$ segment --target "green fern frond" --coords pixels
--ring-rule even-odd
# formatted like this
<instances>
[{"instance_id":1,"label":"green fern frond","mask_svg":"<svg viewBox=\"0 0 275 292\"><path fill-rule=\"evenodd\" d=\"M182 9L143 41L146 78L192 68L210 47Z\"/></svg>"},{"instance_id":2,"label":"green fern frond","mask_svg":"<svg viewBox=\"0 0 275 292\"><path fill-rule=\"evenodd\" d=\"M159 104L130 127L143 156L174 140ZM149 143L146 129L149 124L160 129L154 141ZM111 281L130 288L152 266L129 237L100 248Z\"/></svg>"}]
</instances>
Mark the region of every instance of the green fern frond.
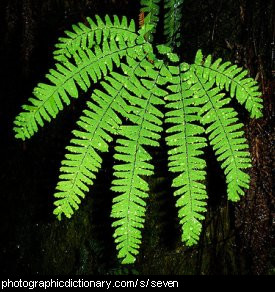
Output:
<instances>
[{"instance_id":1,"label":"green fern frond","mask_svg":"<svg viewBox=\"0 0 275 292\"><path fill-rule=\"evenodd\" d=\"M194 83L192 89L197 97L199 104L204 104L202 105L199 113L201 117L200 121L203 125L207 125L206 131L209 135L210 144L212 145L218 160L222 163L221 166L224 170L226 177L228 199L232 201L238 201L241 195L245 195L243 188L249 189L250 176L242 170L251 167L251 161L249 152L246 150L249 148L246 140L244 137L243 124L239 122L236 111L230 107L224 107L230 102L230 98L226 98L219 88L214 86L214 80L208 81L199 75L194 71L192 79Z\"/></svg>"},{"instance_id":2,"label":"green fern frond","mask_svg":"<svg viewBox=\"0 0 275 292\"><path fill-rule=\"evenodd\" d=\"M112 140L111 134L115 134L122 123L116 112L124 113L127 106L121 96L121 91L124 90L123 85L111 77L106 77L106 82L100 82L105 91L95 90L91 98L92 102L87 102L88 108L84 112L77 124L81 127L81 131L77 130L73 131L75 138L71 140L70 144L67 148L70 153L66 155L66 159L62 161L61 173L57 187L57 192L54 196L58 199L55 202L56 208L54 212L60 220L63 213L69 219L74 212L74 209L78 209L80 198L84 198L85 194L88 190L88 186L92 185L95 178L95 174L101 166L101 159L99 152L108 152L108 145Z\"/></svg>"},{"instance_id":3,"label":"green fern frond","mask_svg":"<svg viewBox=\"0 0 275 292\"><path fill-rule=\"evenodd\" d=\"M113 39L109 42L104 42L102 49L98 46L94 47L94 51L88 50L85 52L79 49L74 55L76 65L68 62L62 64L56 63L56 70L50 70L50 73L46 76L52 84L44 84L40 83L33 91L33 97L29 99L29 105L23 105L24 111L17 116L14 123L15 125L14 129L17 138L25 139L31 137L34 133L38 131L38 126L44 126L44 120L49 121L57 115L59 111L63 109L63 103L70 104L70 97L77 98L79 94L77 84L83 91L87 91L91 84L90 79L95 83L103 77L109 72L113 71L114 63L118 68L120 65L120 60L127 55L134 55L143 48L146 44L141 34L135 42L130 41L124 42L122 38L117 41ZM141 33L145 33L146 31L141 30Z\"/></svg>"},{"instance_id":4,"label":"green fern frond","mask_svg":"<svg viewBox=\"0 0 275 292\"><path fill-rule=\"evenodd\" d=\"M153 65L145 59L143 65L142 79L130 78L131 86L124 92L124 96L129 102L131 106L131 114L129 117L134 125L122 126L118 134L123 137L117 141L118 146L115 147L116 153L114 158L124 163L113 166L115 170L112 190L121 193L113 200L113 204L111 216L117 220L112 224L116 229L114 235L119 252L118 257L123 259L122 263L133 263L138 252L139 246L141 242L141 229L143 228L146 205L145 199L149 190L148 183L141 177L153 174L153 166L148 162L152 159L144 146L157 146L160 144L156 141L160 138L159 132L162 131L162 123L161 119L163 115L155 106L165 103L160 97L166 95L166 92L157 86L158 80L160 74L153 69Z\"/></svg>"},{"instance_id":5,"label":"green fern frond","mask_svg":"<svg viewBox=\"0 0 275 292\"><path fill-rule=\"evenodd\" d=\"M70 58L80 49L85 50L90 49L94 46L103 44L103 42L108 42L112 39L118 40L122 38L125 42L129 40L132 42L136 39L137 35L136 33L135 24L132 19L128 25L128 19L124 16L120 22L119 16L113 15L114 20L112 21L108 15L105 16L105 22L97 15L95 15L96 21L95 23L89 16L87 19L89 26L87 26L81 22L76 25L72 26L73 31L64 31L67 37L63 37L59 38L59 42L56 46L57 49L54 52L54 58L61 62L66 62Z\"/></svg>"},{"instance_id":6,"label":"green fern frond","mask_svg":"<svg viewBox=\"0 0 275 292\"><path fill-rule=\"evenodd\" d=\"M156 29L159 19L159 10L160 12L159 6L160 0L141 0L141 4L142 8L141 7L141 12L144 12L146 15L144 21L144 25L152 25L153 27L153 29L147 33L146 38L149 42L152 42L153 40L153 35L156 31Z\"/></svg>"},{"instance_id":7,"label":"green fern frond","mask_svg":"<svg viewBox=\"0 0 275 292\"><path fill-rule=\"evenodd\" d=\"M176 68L176 74L173 75L173 79L168 88L171 92L166 99L168 101L166 105L167 110L165 122L172 125L166 130L169 135L166 139L167 145L173 147L168 153L169 165L169 171L180 174L173 180L172 186L177 188L174 195L180 197L177 201L177 207L179 207L179 211L178 215L182 226L182 241L189 245L195 244L199 239L202 227L201 220L205 219L201 213L206 211L206 204L205 199L207 198L206 189L204 183L206 173L204 169L206 165L205 161L199 157L203 153L202 148L207 146L206 140L202 135L205 129L198 125L199 119L197 113L200 109L194 105L194 98L192 89L191 91L192 82L190 81L189 72L185 72L190 67L186 64L182 64Z\"/></svg>"},{"instance_id":8,"label":"green fern frond","mask_svg":"<svg viewBox=\"0 0 275 292\"><path fill-rule=\"evenodd\" d=\"M252 118L258 118L262 117L263 100L260 93L258 83L252 78L248 77L248 71L241 68L229 62L222 63L222 59L217 59L213 64L211 54L204 60L201 50L199 50L196 56L195 61L195 66L197 74L205 79L210 81L214 79L217 85L220 89L225 89L230 92L231 98L236 97L236 98L240 104L244 104L245 107L249 112Z\"/></svg>"},{"instance_id":9,"label":"green fern frond","mask_svg":"<svg viewBox=\"0 0 275 292\"><path fill-rule=\"evenodd\" d=\"M164 20L164 35L166 38L166 45L170 46L173 48L179 47L180 45L180 30L182 18L182 5L184 0L164 0L165 15Z\"/></svg>"}]
</instances>

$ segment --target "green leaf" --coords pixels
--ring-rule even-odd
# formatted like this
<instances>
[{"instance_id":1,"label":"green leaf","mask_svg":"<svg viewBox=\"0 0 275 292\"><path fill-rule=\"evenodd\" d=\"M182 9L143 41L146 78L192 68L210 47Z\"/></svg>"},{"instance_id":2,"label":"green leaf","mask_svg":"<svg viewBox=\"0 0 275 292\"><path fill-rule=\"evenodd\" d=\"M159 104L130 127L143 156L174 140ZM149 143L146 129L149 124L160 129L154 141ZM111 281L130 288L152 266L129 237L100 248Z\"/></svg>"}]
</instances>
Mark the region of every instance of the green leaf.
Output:
<instances>
[{"instance_id":1,"label":"green leaf","mask_svg":"<svg viewBox=\"0 0 275 292\"><path fill-rule=\"evenodd\" d=\"M222 162L221 166L224 170L226 178L228 199L232 201L238 201L244 193L243 188L248 188L250 179L248 174L243 171L251 166L251 162L249 152L244 149L248 149L248 145L244 136L244 132L239 130L244 126L238 120L236 111L230 107L225 107L230 101L230 99L225 97L225 95L220 93L221 89L213 86L213 82L208 81L194 72L194 77L197 81L198 89L196 87L196 93L198 96L198 100L203 100L204 105L200 108L201 123L206 126L206 131L209 135L210 144L212 145L218 160Z\"/></svg>"},{"instance_id":2,"label":"green leaf","mask_svg":"<svg viewBox=\"0 0 275 292\"><path fill-rule=\"evenodd\" d=\"M39 84L34 90L33 97L29 99L30 106L23 106L24 111L17 116L14 122L14 129L17 138L23 139L30 138L38 129L38 125L43 126L42 120L50 121L52 117L55 118L57 114L63 107L62 102L69 104L70 102L69 96L76 98L79 96L77 85L79 85L82 90L87 91L90 84L90 79L96 82L106 75L113 67L113 63L120 65L119 59L124 56L132 54L132 50L136 50L141 47L140 55L144 54L142 49L144 43L140 44L129 42L128 43L122 42L117 43L113 38L108 45L105 43L102 48L95 46L94 51L89 51L85 52L79 49L74 55L79 61L77 65L68 62L63 64L56 63L56 70L51 70L47 77L52 83L51 85L47 84Z\"/></svg>"},{"instance_id":3,"label":"green leaf","mask_svg":"<svg viewBox=\"0 0 275 292\"><path fill-rule=\"evenodd\" d=\"M164 33L166 40L166 45L171 47L172 48L176 48L180 47L180 38L181 36L180 32L182 20L182 8L183 0L164 0L165 15L164 16Z\"/></svg>"},{"instance_id":4,"label":"green leaf","mask_svg":"<svg viewBox=\"0 0 275 292\"><path fill-rule=\"evenodd\" d=\"M116 112L124 112L126 105L122 99L121 93L124 89L122 84L117 84L115 80L109 77L108 83L104 82L101 83L106 92L98 90L93 93L91 100L87 103L88 109L84 111L78 123L82 131L77 130L73 132L74 137L71 141L71 146L68 146L69 154L66 154L66 159L62 161L61 172L57 186L55 196L57 200L55 202L56 207L54 214L61 218L62 214L70 218L74 212L74 209L77 209L80 202L79 197L84 197L84 192L88 192L88 186L92 185L102 161L99 152L108 152L108 143L112 142L112 138L109 134L115 134L118 130L122 122L118 117ZM113 84L115 86L109 86Z\"/></svg>"},{"instance_id":5,"label":"green leaf","mask_svg":"<svg viewBox=\"0 0 275 292\"><path fill-rule=\"evenodd\" d=\"M116 179L112 182L112 190L121 194L114 198L113 203L111 216L116 219L112 226L116 228L114 235L119 252L118 257L123 259L122 264L134 263L141 241L141 229L143 228L146 206L145 198L149 196L147 193L149 189L148 183L142 178L153 174L153 167L149 162L152 158L145 148L146 145L155 146L160 145L157 141L160 137L159 132L162 131L160 118L163 114L154 106L163 103L159 96L163 96L168 93L158 87L158 79L160 75L160 71L153 72L146 69L145 74L146 79L142 79L142 83L138 83L141 96L136 95L136 91L124 92L125 99L130 103L132 114L128 116L133 125L121 126L118 133L123 138L117 140L115 159L122 163L114 166ZM135 72L138 66L144 66L143 59L135 64L132 71L127 71L129 77L128 84L135 81ZM117 80L123 80L122 76L117 76ZM135 61L131 60L133 66ZM136 85L132 84L133 88Z\"/></svg>"},{"instance_id":6,"label":"green leaf","mask_svg":"<svg viewBox=\"0 0 275 292\"><path fill-rule=\"evenodd\" d=\"M125 41L134 41L137 37L134 21L132 19L129 25L126 17L123 17L121 22L121 24L117 15L113 16L114 20L113 22L107 14L104 21L96 14L96 24L91 18L87 18L88 25L81 23L72 26L74 32L66 31L67 37L61 37L56 45L56 49L54 52L54 57L57 61L64 62L68 61L68 58L72 57L77 51L82 50L88 50L92 48L96 45L102 45L106 42L108 42L112 39L118 40L122 39Z\"/></svg>"},{"instance_id":7,"label":"green leaf","mask_svg":"<svg viewBox=\"0 0 275 292\"><path fill-rule=\"evenodd\" d=\"M174 195L179 197L176 204L179 209L178 215L182 226L182 240L188 245L194 245L199 239L202 227L201 220L205 218L201 213L206 211L206 204L205 200L207 196L204 183L206 172L204 171L205 165L205 161L199 156L203 153L202 150L206 145L206 139L200 135L204 133L203 128L194 123L198 120L197 113L200 108L194 107L194 95L188 82L188 76L182 68L186 67L180 64L173 77L170 87L171 93L167 97L167 101L166 108L168 109L165 122L172 125L168 127L167 132L169 134L166 138L166 144L172 148L168 151L169 171L175 173L179 173L177 177L173 180L172 186L177 188Z\"/></svg>"},{"instance_id":8,"label":"green leaf","mask_svg":"<svg viewBox=\"0 0 275 292\"><path fill-rule=\"evenodd\" d=\"M234 65L229 62L221 63L221 59L219 59L212 64L210 55L207 57L204 63L202 61L203 56L201 51L199 50L195 59L195 69L197 74L205 79L210 81L214 80L216 84L220 89L224 89L230 92L231 98L236 98L240 104L244 104L245 107L249 112L252 118L258 118L262 117L263 100L261 97L261 93L259 90L258 84L252 78L248 77L248 72Z\"/></svg>"},{"instance_id":9,"label":"green leaf","mask_svg":"<svg viewBox=\"0 0 275 292\"><path fill-rule=\"evenodd\" d=\"M147 27L147 31L146 34L143 34L146 40L147 40L152 43L153 41L153 35L155 34L158 21L159 21L159 13L160 9L159 6L160 0L141 0L141 4L142 8L141 7L141 12L144 12L146 15L144 19L144 27ZM148 29L148 24L151 28Z\"/></svg>"}]
</instances>

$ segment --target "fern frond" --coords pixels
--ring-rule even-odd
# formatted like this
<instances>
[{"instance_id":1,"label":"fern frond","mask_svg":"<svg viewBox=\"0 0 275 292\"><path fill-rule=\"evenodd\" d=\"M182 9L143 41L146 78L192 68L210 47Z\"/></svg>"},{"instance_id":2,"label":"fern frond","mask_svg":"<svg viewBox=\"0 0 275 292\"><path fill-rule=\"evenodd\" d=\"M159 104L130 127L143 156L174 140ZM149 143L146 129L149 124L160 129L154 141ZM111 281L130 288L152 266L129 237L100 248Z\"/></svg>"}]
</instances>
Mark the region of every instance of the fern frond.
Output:
<instances>
[{"instance_id":1,"label":"fern frond","mask_svg":"<svg viewBox=\"0 0 275 292\"><path fill-rule=\"evenodd\" d=\"M197 74L205 79L210 81L215 80L217 86L221 89L225 89L230 92L231 98L237 97L236 98L240 104L244 104L245 107L249 112L252 118L259 118L262 116L263 100L260 93L258 83L252 78L248 77L248 71L241 68L229 62L222 63L222 59L217 59L213 64L211 54L203 61L203 56L201 51L199 50L196 56L195 61L195 66Z\"/></svg>"},{"instance_id":2,"label":"fern frond","mask_svg":"<svg viewBox=\"0 0 275 292\"><path fill-rule=\"evenodd\" d=\"M153 174L153 165L150 164L151 157L144 146L158 146L159 132L162 131L162 123L161 119L163 115L155 106L165 103L160 97L166 95L166 92L157 86L158 78L160 74L153 69L153 65L145 58L141 64L142 70L136 73L141 76L138 78L133 76L129 79L130 85L124 93L125 99L129 101L131 108L130 121L134 124L120 127L119 135L123 137L117 140L118 146L115 147L116 153L114 157L123 163L114 166L114 177L112 190L121 193L113 200L113 204L111 216L117 220L112 224L116 229L114 235L119 252L118 257L123 259L122 263L133 263L138 252L139 246L141 242L141 229L143 228L146 205L145 199L149 190L148 183L141 177ZM131 68L129 67L123 70L131 73ZM120 75L116 76L120 79Z\"/></svg>"},{"instance_id":3,"label":"fern frond","mask_svg":"<svg viewBox=\"0 0 275 292\"><path fill-rule=\"evenodd\" d=\"M209 135L210 144L212 145L218 160L218 161L222 162L221 166L224 170L226 178L228 199L232 201L238 201L241 195L245 195L243 188L249 189L250 176L242 170L251 167L251 161L249 152L247 151L248 147L247 141L244 137L243 124L239 122L236 111L230 107L224 107L230 102L230 98L226 98L225 94L221 93L221 89L214 86L214 80L208 81L201 76L198 75L194 69L193 77L194 84L192 88L200 104L203 103L199 113L201 117L200 121L203 125L207 125L206 131Z\"/></svg>"},{"instance_id":4,"label":"fern frond","mask_svg":"<svg viewBox=\"0 0 275 292\"><path fill-rule=\"evenodd\" d=\"M88 190L88 186L92 185L96 174L101 166L101 158L99 152L108 152L108 145L112 140L111 134L115 134L122 123L116 112L124 113L127 106L121 97L121 93L124 89L122 84L118 83L113 77L105 77L106 82L100 82L105 91L99 90L95 90L90 101L87 104L88 108L84 112L77 124L80 126L81 130L77 130L73 131L74 137L67 148L70 154L66 154L66 159L62 161L62 166L60 170L62 174L59 177L59 181L56 187L57 191L54 195L57 199L54 204L58 207L54 210L54 214L60 219L62 214L69 218L74 213L74 209L78 209L80 198L84 198L85 194Z\"/></svg>"},{"instance_id":5,"label":"fern frond","mask_svg":"<svg viewBox=\"0 0 275 292\"><path fill-rule=\"evenodd\" d=\"M68 62L62 64L56 63L56 70L50 70L50 73L46 76L52 84L44 84L40 83L33 91L33 97L29 99L29 105L23 105L24 111L17 116L14 123L15 125L14 129L17 138L25 139L31 137L34 133L38 131L38 126L43 126L45 120L49 121L57 115L59 111L63 109L63 103L70 104L70 97L77 98L79 94L77 84L82 90L86 91L90 86L91 81L96 82L113 70L114 64L118 67L120 66L120 60L127 55L134 55L138 51L143 50L143 46L147 46L142 35L140 35L135 42L124 42L121 38L117 41L113 39L108 43L104 41L102 49L98 46L94 47L94 51L88 50L86 52L79 50L74 55L76 66Z\"/></svg>"},{"instance_id":6,"label":"fern frond","mask_svg":"<svg viewBox=\"0 0 275 292\"><path fill-rule=\"evenodd\" d=\"M169 135L166 139L167 145L173 148L168 153L169 166L169 171L180 174L173 180L172 186L177 188L174 195L179 197L176 204L179 209L178 215L182 226L182 241L189 245L195 244L199 239L202 227L201 220L205 219L201 213L206 211L206 204L205 200L207 196L204 183L206 174L204 169L206 165L205 160L199 157L203 153L202 148L206 146L206 140L202 135L204 132L204 128L198 125L198 115L199 107L194 105L195 98L191 89L192 83L189 76L189 71L185 72L190 67L186 63L174 68L174 72L172 81L168 88L172 92L167 97L167 102L166 106L167 110L165 122L172 125L166 130Z\"/></svg>"},{"instance_id":7,"label":"fern frond","mask_svg":"<svg viewBox=\"0 0 275 292\"><path fill-rule=\"evenodd\" d=\"M173 48L179 47L180 45L180 29L182 18L182 5L184 0L164 0L165 15L164 18L164 34L166 38L166 45L170 46Z\"/></svg>"},{"instance_id":8,"label":"fern frond","mask_svg":"<svg viewBox=\"0 0 275 292\"><path fill-rule=\"evenodd\" d=\"M90 26L87 26L81 22L76 25L72 26L73 31L65 31L66 37L59 38L59 43L55 45L57 49L54 52L54 58L61 62L67 62L69 58L70 58L80 49L85 50L90 49L94 46L103 44L103 42L108 42L112 39L118 40L122 39L126 41L130 40L132 43L137 37L134 21L132 19L128 25L127 17L123 16L121 22L119 17L115 15L113 16L114 20L112 21L108 15L105 16L105 21L101 19L99 15L95 15L96 22L88 17L87 20Z\"/></svg>"},{"instance_id":9,"label":"fern frond","mask_svg":"<svg viewBox=\"0 0 275 292\"><path fill-rule=\"evenodd\" d=\"M153 39L153 35L156 31L156 29L159 19L159 15L160 7L159 9L160 0L141 0L141 4L142 8L141 7L141 12L145 13L146 15L144 19L144 25L152 25L153 27L153 29L147 33L145 37L148 41L152 43Z\"/></svg>"}]
</instances>

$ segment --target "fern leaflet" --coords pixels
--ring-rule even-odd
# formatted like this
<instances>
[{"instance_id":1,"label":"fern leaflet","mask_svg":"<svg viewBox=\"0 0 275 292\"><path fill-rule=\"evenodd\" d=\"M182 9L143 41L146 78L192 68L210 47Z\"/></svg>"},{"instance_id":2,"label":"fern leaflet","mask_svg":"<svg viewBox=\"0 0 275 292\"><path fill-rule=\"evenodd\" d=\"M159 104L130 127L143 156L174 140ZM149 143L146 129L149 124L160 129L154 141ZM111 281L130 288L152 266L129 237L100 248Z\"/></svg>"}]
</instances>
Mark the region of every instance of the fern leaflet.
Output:
<instances>
[{"instance_id":1,"label":"fern leaflet","mask_svg":"<svg viewBox=\"0 0 275 292\"><path fill-rule=\"evenodd\" d=\"M202 148L206 146L206 140L202 135L205 129L197 124L199 119L197 115L199 108L194 106L194 100L193 91L191 90L192 82L190 81L189 72L184 72L190 67L184 63L179 66L173 68L174 73L172 81L168 88L172 92L165 98L169 101L166 105L167 111L165 122L173 125L166 130L169 135L166 139L167 145L173 147L168 153L169 165L169 171L173 172L180 173L173 181L173 186L178 188L174 194L180 198L177 201L177 205L180 209L178 215L181 220L182 228L182 240L188 245L194 245L198 240L203 225L199 221L205 218L201 213L206 211L205 205L206 205L205 199L207 198L204 182L206 173L204 169L206 165L205 161L198 156L203 153Z\"/></svg>"},{"instance_id":2,"label":"fern leaflet","mask_svg":"<svg viewBox=\"0 0 275 292\"><path fill-rule=\"evenodd\" d=\"M101 82L105 92L96 89L91 98L93 102L87 102L88 108L81 117L77 124L81 127L81 131L77 130L73 131L75 138L70 141L72 145L67 147L70 152L62 162L63 165L60 170L63 174L60 175L57 187L57 192L54 196L58 199L55 202L56 208L54 212L60 220L63 213L69 219L74 212L73 209L77 209L80 202L79 197L85 198L84 192L88 192L88 186L93 184L94 177L101 165L102 160L98 152L108 152L108 143L112 142L112 137L108 134L115 134L122 122L115 112L124 112L127 106L121 97L121 93L123 86L114 79L110 77L106 77L106 82Z\"/></svg>"},{"instance_id":3,"label":"fern leaflet","mask_svg":"<svg viewBox=\"0 0 275 292\"><path fill-rule=\"evenodd\" d=\"M197 74L210 81L214 79L217 85L220 89L225 89L230 92L231 98L236 97L240 104L244 104L246 109L250 112L252 118L260 118L262 115L261 109L263 108L261 94L259 91L258 83L254 79L247 76L248 72L230 62L226 62L221 64L222 59L217 59L212 65L212 58L210 54L203 62L203 56L201 51L199 50L196 56L195 62L195 66Z\"/></svg>"},{"instance_id":4,"label":"fern leaflet","mask_svg":"<svg viewBox=\"0 0 275 292\"><path fill-rule=\"evenodd\" d=\"M128 19L124 16L120 22L119 18L115 15L113 16L114 20L113 22L107 14L105 17L105 22L97 15L95 15L96 21L95 23L91 18L87 17L87 22L89 23L89 27L82 23L78 23L78 25L73 25L72 27L73 31L65 31L66 37L59 38L59 43L55 45L57 49L54 52L54 58L61 62L67 62L79 49L86 50L91 48L97 45L101 45L105 42L108 42L114 38L117 42L120 38L126 41L130 40L132 42L136 39L137 35L135 31L135 24L132 19L128 26Z\"/></svg>"},{"instance_id":5,"label":"fern leaflet","mask_svg":"<svg viewBox=\"0 0 275 292\"><path fill-rule=\"evenodd\" d=\"M199 113L201 117L201 123L204 125L208 125L205 132L209 134L210 143L213 147L217 156L218 160L222 162L221 166L224 170L226 176L228 200L236 201L240 199L240 195L244 195L243 188L249 188L249 175L242 170L251 167L251 161L249 153L246 149L248 149L248 146L242 130L243 124L239 122L236 111L230 107L223 107L230 102L230 98L225 98L225 96L218 87L214 87L214 81L208 81L201 77L195 71L192 78L194 83L192 88L197 96L199 104L203 103Z\"/></svg>"},{"instance_id":6,"label":"fern leaflet","mask_svg":"<svg viewBox=\"0 0 275 292\"><path fill-rule=\"evenodd\" d=\"M112 213L111 216L117 220L113 224L116 229L114 235L119 251L118 257L123 259L122 263L133 263L138 252L138 249L141 242L141 233L140 229L143 227L146 203L144 200L149 195L147 193L149 189L148 184L141 176L147 176L153 174L153 166L149 163L151 156L143 146L157 146L160 144L156 141L160 138L159 132L163 131L161 126L162 122L161 119L163 115L155 106L164 103L159 97L166 94L165 90L160 89L157 85L159 73L152 69L153 65L145 59L143 62L144 69L141 79L134 79L130 91L125 91L124 96L130 102L132 109L129 118L135 125L121 126L119 133L121 137L117 142L115 158L124 163L113 166L115 170L112 190L121 193L113 201ZM128 72L131 68L125 68Z\"/></svg>"}]
</instances>

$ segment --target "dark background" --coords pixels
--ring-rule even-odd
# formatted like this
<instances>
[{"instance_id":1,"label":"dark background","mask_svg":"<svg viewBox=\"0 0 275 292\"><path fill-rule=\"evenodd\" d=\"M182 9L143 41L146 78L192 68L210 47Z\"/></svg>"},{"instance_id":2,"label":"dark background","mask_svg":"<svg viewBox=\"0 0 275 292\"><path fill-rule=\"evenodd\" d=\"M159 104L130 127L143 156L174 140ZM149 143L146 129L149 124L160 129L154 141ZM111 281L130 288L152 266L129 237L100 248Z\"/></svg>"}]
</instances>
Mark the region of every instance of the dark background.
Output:
<instances>
[{"instance_id":1,"label":"dark background","mask_svg":"<svg viewBox=\"0 0 275 292\"><path fill-rule=\"evenodd\" d=\"M274 90L275 48L273 43L274 55L272 59L272 41L274 44L275 8L274 1L240 0L186 0L183 7L182 40L181 56L191 63L198 48L202 48L205 55L209 53L247 68L259 82L263 92L264 106L264 117L259 120L251 120L243 108L235 104L245 128L253 160L253 167L250 171L251 186L245 197L237 204L227 203L225 179L211 149L206 150L209 195L207 216L199 244L191 248L184 247L180 241L180 228L170 185L171 179L167 172L164 148L153 151L157 172L149 181L151 190L141 250L136 263L132 266L121 266L117 259L113 241L110 215L112 194L109 190L111 180L112 152L104 156L105 161L95 184L72 219L58 222L52 214L54 189L57 182L60 164L65 154L65 147L69 142L72 131L84 105L87 95L82 96L62 112L52 123L47 125L29 141L24 142L14 139L12 128L14 119L38 82L45 81L45 75L53 65L52 52L58 37L75 22L84 21L86 16L112 14L125 15L138 21L139 1L113 0L0 0L0 80L1 84L0 123L0 146L1 244L0 256L1 274L23 274L27 275L46 274L180 274L275 274L274 224L275 220L274 199L272 191L272 178L274 126L271 121L274 110ZM158 36L158 41L164 41Z\"/></svg>"}]
</instances>

